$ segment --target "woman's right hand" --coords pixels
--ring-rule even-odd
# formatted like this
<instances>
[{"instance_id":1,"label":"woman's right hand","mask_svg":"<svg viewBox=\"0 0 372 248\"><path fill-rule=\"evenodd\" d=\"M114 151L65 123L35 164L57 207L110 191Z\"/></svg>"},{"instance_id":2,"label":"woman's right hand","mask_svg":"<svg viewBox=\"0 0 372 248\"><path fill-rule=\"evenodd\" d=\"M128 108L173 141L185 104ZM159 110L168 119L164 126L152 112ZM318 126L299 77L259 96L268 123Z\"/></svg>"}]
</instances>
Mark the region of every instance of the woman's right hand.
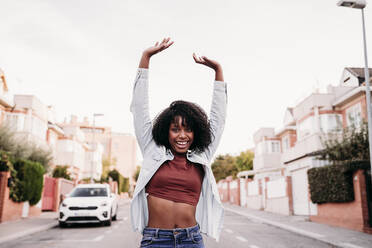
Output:
<instances>
[{"instance_id":1,"label":"woman's right hand","mask_svg":"<svg viewBox=\"0 0 372 248\"><path fill-rule=\"evenodd\" d=\"M143 55L145 55L149 57L162 51L166 49L171 46L174 42L172 40L170 43L170 38L164 38L161 43L157 42L156 41L155 45L148 48L143 52Z\"/></svg>"}]
</instances>

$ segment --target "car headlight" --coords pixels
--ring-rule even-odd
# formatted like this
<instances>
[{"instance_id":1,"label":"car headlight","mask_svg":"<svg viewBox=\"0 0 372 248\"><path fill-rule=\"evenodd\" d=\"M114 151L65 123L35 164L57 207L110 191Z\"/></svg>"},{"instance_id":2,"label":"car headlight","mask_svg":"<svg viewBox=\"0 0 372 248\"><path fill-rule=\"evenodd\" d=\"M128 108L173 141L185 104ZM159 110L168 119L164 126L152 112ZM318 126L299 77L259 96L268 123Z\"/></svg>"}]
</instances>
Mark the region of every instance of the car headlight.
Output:
<instances>
[{"instance_id":1,"label":"car headlight","mask_svg":"<svg viewBox=\"0 0 372 248\"><path fill-rule=\"evenodd\" d=\"M103 206L108 206L108 203L106 202L104 202L100 205Z\"/></svg>"}]
</instances>

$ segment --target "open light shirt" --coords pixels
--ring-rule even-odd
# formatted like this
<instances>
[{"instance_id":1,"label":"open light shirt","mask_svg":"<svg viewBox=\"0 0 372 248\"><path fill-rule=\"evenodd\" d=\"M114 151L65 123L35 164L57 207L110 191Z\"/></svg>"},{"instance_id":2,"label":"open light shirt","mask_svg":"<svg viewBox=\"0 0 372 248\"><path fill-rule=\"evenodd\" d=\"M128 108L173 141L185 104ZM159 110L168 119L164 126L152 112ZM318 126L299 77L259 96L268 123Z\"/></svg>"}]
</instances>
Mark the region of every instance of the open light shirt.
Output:
<instances>
[{"instance_id":1,"label":"open light shirt","mask_svg":"<svg viewBox=\"0 0 372 248\"><path fill-rule=\"evenodd\" d=\"M168 160L173 160L174 157L171 151L163 146L158 146L153 139L152 134L152 123L149 113L148 90L148 69L138 68L133 91L133 97L130 109L133 115L136 136L144 159L133 196L131 204L131 221L133 230L142 232L148 223L148 205L145 190L146 185L161 165ZM226 82L214 81L213 96L210 115L210 123L212 134L212 143L202 152L189 151L186 156L189 161L203 165L205 173L202 185L202 189L196 209L196 220L200 226L201 232L218 240L222 229L224 210L219 195L216 183L211 167L211 161L219 143L222 135L225 123L227 100L227 87Z\"/></svg>"}]
</instances>

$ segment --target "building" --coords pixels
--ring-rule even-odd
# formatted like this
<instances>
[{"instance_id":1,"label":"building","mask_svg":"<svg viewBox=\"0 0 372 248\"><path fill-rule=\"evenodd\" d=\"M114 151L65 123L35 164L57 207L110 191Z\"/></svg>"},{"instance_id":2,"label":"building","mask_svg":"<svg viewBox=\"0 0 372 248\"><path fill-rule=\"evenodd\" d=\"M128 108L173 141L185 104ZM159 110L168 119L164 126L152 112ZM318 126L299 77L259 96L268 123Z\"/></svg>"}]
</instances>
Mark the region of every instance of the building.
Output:
<instances>
[{"instance_id":1,"label":"building","mask_svg":"<svg viewBox=\"0 0 372 248\"><path fill-rule=\"evenodd\" d=\"M254 134L255 156L253 163L254 170L239 173L240 178L255 174L254 180L259 182L250 182L262 185L262 189L266 192L263 196L273 195L290 196L284 204L289 204L285 212L297 215L317 215L317 205L312 203L309 195L307 171L311 168L325 165L326 161L319 160L312 154L324 148L323 142L331 135L340 135L343 128L353 125L357 126L361 125L362 121L367 119L364 72L363 68L348 68L344 68L339 84L335 86L328 86L326 93L314 92L300 102L295 107L286 109L282 127L276 129L272 128L261 128ZM292 189L290 194L286 193L278 194L280 187L270 187L271 184L282 187L285 193L285 187ZM278 183L281 178L282 182L288 175L291 179L290 186L284 183ZM261 208L265 209L266 205L262 203ZM369 70L372 75L372 69Z\"/></svg>"},{"instance_id":2,"label":"building","mask_svg":"<svg viewBox=\"0 0 372 248\"><path fill-rule=\"evenodd\" d=\"M14 95L14 106L10 110L6 112L5 116L6 121L10 126L16 134L16 137L21 140L30 144L33 144L44 149L49 149L46 140L46 136L48 127L47 112L47 106L42 103L36 96L30 95Z\"/></svg>"},{"instance_id":3,"label":"building","mask_svg":"<svg viewBox=\"0 0 372 248\"><path fill-rule=\"evenodd\" d=\"M6 110L12 107L12 104L9 98L8 93L8 88L4 72L3 72L0 67L0 126L5 119L5 114Z\"/></svg>"},{"instance_id":4,"label":"building","mask_svg":"<svg viewBox=\"0 0 372 248\"><path fill-rule=\"evenodd\" d=\"M133 175L134 175L136 168L136 140L133 135L129 134L113 132L110 127L103 127L94 125L89 122L87 117L84 118L82 122L79 122L76 116L72 115L69 122L65 121L59 125L63 127L69 126L71 127L75 127L81 131L84 134L86 142L90 144L98 142L102 145L103 151L102 158L108 160L111 164L110 169L117 169L124 177L128 177L131 184L134 183Z\"/></svg>"}]
</instances>

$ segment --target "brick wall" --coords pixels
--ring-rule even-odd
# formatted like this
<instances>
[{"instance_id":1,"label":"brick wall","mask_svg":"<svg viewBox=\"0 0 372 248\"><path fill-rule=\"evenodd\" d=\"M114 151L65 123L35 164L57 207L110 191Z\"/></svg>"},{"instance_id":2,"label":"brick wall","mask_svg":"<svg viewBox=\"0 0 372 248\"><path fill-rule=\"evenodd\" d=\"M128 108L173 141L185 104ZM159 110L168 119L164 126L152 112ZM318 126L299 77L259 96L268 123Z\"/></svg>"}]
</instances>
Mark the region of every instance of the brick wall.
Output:
<instances>
[{"instance_id":1,"label":"brick wall","mask_svg":"<svg viewBox=\"0 0 372 248\"><path fill-rule=\"evenodd\" d=\"M229 202L229 194L230 196L229 187L229 180L223 179L224 180L220 180L218 184L218 188L220 196L221 201L224 202Z\"/></svg>"},{"instance_id":2,"label":"brick wall","mask_svg":"<svg viewBox=\"0 0 372 248\"><path fill-rule=\"evenodd\" d=\"M0 222L10 221L17 220L22 218L22 213L24 205L24 203L23 202L19 203L13 202L9 197L9 188L7 187L7 183L9 176L10 178L10 173L8 172L0 172ZM31 217L38 216L41 214L41 208L40 204L38 204L34 206L30 206L27 217Z\"/></svg>"},{"instance_id":3,"label":"brick wall","mask_svg":"<svg viewBox=\"0 0 372 248\"><path fill-rule=\"evenodd\" d=\"M235 179L230 182L229 202L232 204L234 204L240 206L240 181L239 179Z\"/></svg>"},{"instance_id":4,"label":"brick wall","mask_svg":"<svg viewBox=\"0 0 372 248\"><path fill-rule=\"evenodd\" d=\"M369 233L372 233L372 229L369 225L368 207L366 197L366 187L365 176L363 170L359 170L353 173L354 188L354 192L355 198L353 202L341 203L330 203L318 204L318 214L315 216L310 216L310 220L316 222L332 225Z\"/></svg>"}]
</instances>

